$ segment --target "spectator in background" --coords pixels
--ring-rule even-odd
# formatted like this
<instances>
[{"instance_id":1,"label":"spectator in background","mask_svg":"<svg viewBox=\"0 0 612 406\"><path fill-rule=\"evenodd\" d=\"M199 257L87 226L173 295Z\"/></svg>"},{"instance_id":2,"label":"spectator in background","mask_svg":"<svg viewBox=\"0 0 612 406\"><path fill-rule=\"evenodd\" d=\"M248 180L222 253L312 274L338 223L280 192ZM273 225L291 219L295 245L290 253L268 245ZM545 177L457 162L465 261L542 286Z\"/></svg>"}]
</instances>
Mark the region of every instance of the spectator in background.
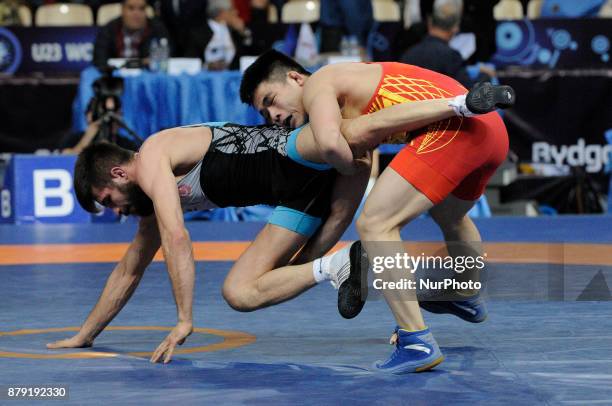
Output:
<instances>
[{"instance_id":1,"label":"spectator in background","mask_svg":"<svg viewBox=\"0 0 612 406\"><path fill-rule=\"evenodd\" d=\"M371 0L321 0L320 16L321 34L321 52L336 52L340 51L340 46L343 35L347 35L356 37L361 47L366 48L368 35L373 23L373 14Z\"/></svg>"},{"instance_id":2,"label":"spectator in background","mask_svg":"<svg viewBox=\"0 0 612 406\"><path fill-rule=\"evenodd\" d=\"M171 41L174 46L174 55L180 57L203 58L203 50L214 34L207 23L207 12L208 0L157 0L156 7L164 24L168 29Z\"/></svg>"},{"instance_id":3,"label":"spectator in background","mask_svg":"<svg viewBox=\"0 0 612 406\"><path fill-rule=\"evenodd\" d=\"M239 17L247 24L251 21L251 0L232 0L233 5L237 12ZM259 1L267 4L269 0L261 0Z\"/></svg>"},{"instance_id":4,"label":"spectator in background","mask_svg":"<svg viewBox=\"0 0 612 406\"><path fill-rule=\"evenodd\" d=\"M392 50L390 60L399 60L404 51L420 42L427 34L427 19L431 14L434 0L401 0L402 10L402 28L400 33L392 39Z\"/></svg>"},{"instance_id":5,"label":"spectator in background","mask_svg":"<svg viewBox=\"0 0 612 406\"><path fill-rule=\"evenodd\" d=\"M147 4L145 0L122 0L122 15L99 29L95 42L93 62L95 66L105 66L109 58L133 58L146 59L149 55L150 47L152 39L169 38L169 34L163 24L159 21L147 18L146 9Z\"/></svg>"},{"instance_id":6,"label":"spectator in background","mask_svg":"<svg viewBox=\"0 0 612 406\"><path fill-rule=\"evenodd\" d=\"M226 69L231 66L236 58L237 49L242 43L243 37L250 36L250 32L247 31L244 21L239 17L237 11L230 0L209 0L207 12L208 16L208 24L214 34L206 47L204 53L204 60L209 70L219 70Z\"/></svg>"},{"instance_id":7,"label":"spectator in background","mask_svg":"<svg viewBox=\"0 0 612 406\"><path fill-rule=\"evenodd\" d=\"M428 34L417 44L407 50L401 58L402 63L415 65L441 73L454 78L467 87L472 87L475 81L471 80L466 68L465 63L459 52L449 47L449 42L459 30L462 12L462 0L435 0L433 7L432 15L428 18ZM478 80L490 79L495 73L482 66Z\"/></svg>"},{"instance_id":8,"label":"spectator in background","mask_svg":"<svg viewBox=\"0 0 612 406\"><path fill-rule=\"evenodd\" d=\"M268 9L275 1L265 0L234 0L235 5L241 2L243 11L245 7L244 3L248 3L248 8L247 19L244 20L247 28L251 34L251 39L249 43L244 44L242 51L242 55L259 55L269 49L274 42L282 38L285 32L285 28L280 24L271 24L268 20ZM240 16L240 10L238 10Z\"/></svg>"},{"instance_id":9,"label":"spectator in background","mask_svg":"<svg viewBox=\"0 0 612 406\"><path fill-rule=\"evenodd\" d=\"M0 0L0 26L10 26L23 25L19 14L19 6L22 4L17 0Z\"/></svg>"},{"instance_id":10,"label":"spectator in background","mask_svg":"<svg viewBox=\"0 0 612 406\"><path fill-rule=\"evenodd\" d=\"M247 3L249 4L248 18L245 22L247 27L251 33L251 42L242 49L242 55L259 55L269 49L274 42L283 38L286 29L280 24L271 24L268 20L268 9L271 4L278 4L278 1L262 0L234 0L234 4L238 4L238 2Z\"/></svg>"},{"instance_id":11,"label":"spectator in background","mask_svg":"<svg viewBox=\"0 0 612 406\"><path fill-rule=\"evenodd\" d=\"M272 31L267 23L267 0L250 0L250 23L246 24L240 17L231 0L208 0L208 25L211 29L213 34L204 51L204 60L209 70L232 69L238 69L240 57L244 55L256 55L268 48L271 42L268 41L268 31Z\"/></svg>"},{"instance_id":12,"label":"spectator in background","mask_svg":"<svg viewBox=\"0 0 612 406\"><path fill-rule=\"evenodd\" d=\"M476 52L468 59L468 63L485 62L489 61L496 51L496 31L497 23L493 15L493 9L500 0L464 0L464 9L461 27L461 32L471 32L475 34L476 40Z\"/></svg>"},{"instance_id":13,"label":"spectator in background","mask_svg":"<svg viewBox=\"0 0 612 406\"><path fill-rule=\"evenodd\" d=\"M239 16L238 11L231 0L157 0L154 4L159 11L162 19L169 30L175 56L203 59L205 63L210 64L209 69L237 68L239 61L239 57L248 54L256 55L267 49L273 41L276 30L267 23L267 14L268 0L242 0L241 6L244 13L245 2L249 5L248 15L250 19L248 23ZM228 63L224 56L232 53L233 48L233 56ZM227 37L225 28L230 32Z\"/></svg>"}]
</instances>

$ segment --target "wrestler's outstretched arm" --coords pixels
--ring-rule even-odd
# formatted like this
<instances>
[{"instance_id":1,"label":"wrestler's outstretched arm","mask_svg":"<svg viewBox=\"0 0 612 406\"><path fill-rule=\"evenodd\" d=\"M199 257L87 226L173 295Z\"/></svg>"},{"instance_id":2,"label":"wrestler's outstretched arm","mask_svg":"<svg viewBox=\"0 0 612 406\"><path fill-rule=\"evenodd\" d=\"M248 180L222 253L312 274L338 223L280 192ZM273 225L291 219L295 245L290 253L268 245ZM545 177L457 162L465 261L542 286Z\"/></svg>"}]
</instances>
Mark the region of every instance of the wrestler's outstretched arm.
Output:
<instances>
[{"instance_id":1,"label":"wrestler's outstretched arm","mask_svg":"<svg viewBox=\"0 0 612 406\"><path fill-rule=\"evenodd\" d=\"M191 241L189 233L184 224L183 214L172 168L173 160L180 161L180 155L171 157L171 144L176 142L174 137L169 137L161 133L147 139L140 150L137 162L138 168L137 177L139 186L152 200L161 238L161 243L176 304L178 322L154 352L150 360L154 362L162 361L166 363L170 362L174 351L177 345L182 345L186 338L193 332L193 299L195 279L195 266ZM182 133L189 133L191 129L187 129ZM181 148L180 152L184 152L185 148Z\"/></svg>"},{"instance_id":2,"label":"wrestler's outstretched arm","mask_svg":"<svg viewBox=\"0 0 612 406\"><path fill-rule=\"evenodd\" d=\"M128 249L107 280L105 287L96 304L76 335L70 338L47 344L47 348L53 349L60 348L78 348L91 346L95 339L120 311L128 301L138 285L146 268L150 263L161 244L157 224L154 216L141 219L135 237Z\"/></svg>"},{"instance_id":3,"label":"wrestler's outstretched arm","mask_svg":"<svg viewBox=\"0 0 612 406\"><path fill-rule=\"evenodd\" d=\"M387 107L376 112L351 119L343 119L340 126L342 133L357 158L366 151L374 149L392 135L403 132L408 132L421 128L434 122L453 117L457 115L451 104L455 99L443 99L427 100L427 103L421 102L402 103Z\"/></svg>"},{"instance_id":4,"label":"wrestler's outstretched arm","mask_svg":"<svg viewBox=\"0 0 612 406\"><path fill-rule=\"evenodd\" d=\"M339 124L341 138L352 151L350 155L357 159L364 156L366 152L374 149L389 137L395 134L408 132L425 126L431 123L458 115L452 105L456 99L438 99L406 103L402 103L387 107L376 112L350 119L340 119ZM321 149L316 134L315 124L311 122L301 129L296 142L298 153L305 159L317 163L325 162L335 166L329 162ZM353 171L360 166L353 161L352 165Z\"/></svg>"}]
</instances>

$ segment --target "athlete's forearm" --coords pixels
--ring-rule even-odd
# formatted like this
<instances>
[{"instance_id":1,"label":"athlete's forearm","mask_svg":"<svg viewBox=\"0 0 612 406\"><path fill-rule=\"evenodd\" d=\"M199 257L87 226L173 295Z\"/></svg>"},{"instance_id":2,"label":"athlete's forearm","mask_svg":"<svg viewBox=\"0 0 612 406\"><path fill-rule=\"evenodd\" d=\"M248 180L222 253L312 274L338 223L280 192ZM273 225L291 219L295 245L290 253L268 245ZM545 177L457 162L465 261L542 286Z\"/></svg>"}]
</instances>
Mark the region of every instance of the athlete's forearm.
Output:
<instances>
[{"instance_id":1,"label":"athlete's forearm","mask_svg":"<svg viewBox=\"0 0 612 406\"><path fill-rule=\"evenodd\" d=\"M100 121L94 122L89 124L84 134L79 141L73 148L73 153L78 154L93 141L95 137L98 133L100 128Z\"/></svg>"},{"instance_id":2,"label":"athlete's forearm","mask_svg":"<svg viewBox=\"0 0 612 406\"><path fill-rule=\"evenodd\" d=\"M356 119L358 125L364 125L367 131L374 133L378 133L382 136L390 135L398 131L411 131L432 123L455 116L455 111L448 104L453 99L437 99L406 103L402 103L387 107L367 116L361 116Z\"/></svg>"},{"instance_id":3,"label":"athlete's forearm","mask_svg":"<svg viewBox=\"0 0 612 406\"><path fill-rule=\"evenodd\" d=\"M323 87L315 96L304 96L304 104L309 113L310 124L317 147L322 159L342 173L352 173L353 154L349 145L341 132L342 114L338 104L337 97L332 88Z\"/></svg>"},{"instance_id":4,"label":"athlete's forearm","mask_svg":"<svg viewBox=\"0 0 612 406\"><path fill-rule=\"evenodd\" d=\"M142 274L127 274L124 269L124 266L120 263L113 271L109 277L102 293L95 306L81 327L78 335L88 342L92 342L96 338L121 310L130 298L141 280Z\"/></svg>"},{"instance_id":5,"label":"athlete's forearm","mask_svg":"<svg viewBox=\"0 0 612 406\"><path fill-rule=\"evenodd\" d=\"M339 130L330 130L328 131L319 131L318 134L325 134L326 138L320 137L317 140L323 160L332 166L341 173L349 173L352 169L353 155L350 146Z\"/></svg>"},{"instance_id":6,"label":"athlete's forearm","mask_svg":"<svg viewBox=\"0 0 612 406\"><path fill-rule=\"evenodd\" d=\"M434 122L456 116L455 112L448 102L453 99L436 99L413 102L402 103L387 107L374 113L342 121L341 130L351 147L356 146L366 150L374 148L388 137L398 132L406 132L421 128Z\"/></svg>"},{"instance_id":7,"label":"athlete's forearm","mask_svg":"<svg viewBox=\"0 0 612 406\"><path fill-rule=\"evenodd\" d=\"M162 230L162 245L172 286L174 296L177 308L177 316L179 322L192 323L192 318L193 295L195 280L195 267L191 242L187 230L181 232L173 233L165 233Z\"/></svg>"},{"instance_id":8,"label":"athlete's forearm","mask_svg":"<svg viewBox=\"0 0 612 406\"><path fill-rule=\"evenodd\" d=\"M159 236L156 225L148 220L142 220L136 237L109 277L102 293L96 304L79 331L78 335L88 342L92 342L114 318L129 300L139 283L146 268L152 260L160 245Z\"/></svg>"}]
</instances>

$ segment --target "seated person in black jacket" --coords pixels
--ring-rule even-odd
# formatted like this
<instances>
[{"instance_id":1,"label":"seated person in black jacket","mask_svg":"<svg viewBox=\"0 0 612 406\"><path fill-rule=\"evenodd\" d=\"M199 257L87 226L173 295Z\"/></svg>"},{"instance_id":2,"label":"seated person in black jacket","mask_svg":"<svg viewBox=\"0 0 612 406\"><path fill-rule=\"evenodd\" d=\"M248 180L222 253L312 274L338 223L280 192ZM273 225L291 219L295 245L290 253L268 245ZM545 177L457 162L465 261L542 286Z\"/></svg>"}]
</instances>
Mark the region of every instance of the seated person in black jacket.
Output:
<instances>
[{"instance_id":1,"label":"seated person in black jacket","mask_svg":"<svg viewBox=\"0 0 612 406\"><path fill-rule=\"evenodd\" d=\"M238 11L231 0L207 0L208 25L212 34L207 43L203 45L202 54L208 70L233 69L238 69L240 57L244 55L257 55L269 48L270 44L274 41L275 29L267 23L267 12L268 2L251 0L250 5L251 19L248 24L240 18Z\"/></svg>"},{"instance_id":2,"label":"seated person in black jacket","mask_svg":"<svg viewBox=\"0 0 612 406\"><path fill-rule=\"evenodd\" d=\"M150 47L152 39L169 38L168 32L162 23L156 20L147 18L146 9L147 4L145 0L122 0L122 15L99 29L95 42L93 63L97 66L105 66L109 58L135 58L144 59L149 57Z\"/></svg>"},{"instance_id":3,"label":"seated person in black jacket","mask_svg":"<svg viewBox=\"0 0 612 406\"><path fill-rule=\"evenodd\" d=\"M428 20L428 34L418 43L407 50L401 58L399 62L415 65L441 73L451 77L462 83L466 87L472 87L475 81L471 79L467 72L464 61L460 53L449 46L449 42L459 30L462 13L462 0L435 0L432 13ZM495 75L494 71L483 66L479 76L476 81L483 80L489 80Z\"/></svg>"},{"instance_id":4,"label":"seated person in black jacket","mask_svg":"<svg viewBox=\"0 0 612 406\"><path fill-rule=\"evenodd\" d=\"M160 13L160 17L165 26L168 30L173 47L173 52L176 57L203 58L203 49L210 40L213 34L212 31L206 22L207 18L207 0L156 0Z\"/></svg>"}]
</instances>

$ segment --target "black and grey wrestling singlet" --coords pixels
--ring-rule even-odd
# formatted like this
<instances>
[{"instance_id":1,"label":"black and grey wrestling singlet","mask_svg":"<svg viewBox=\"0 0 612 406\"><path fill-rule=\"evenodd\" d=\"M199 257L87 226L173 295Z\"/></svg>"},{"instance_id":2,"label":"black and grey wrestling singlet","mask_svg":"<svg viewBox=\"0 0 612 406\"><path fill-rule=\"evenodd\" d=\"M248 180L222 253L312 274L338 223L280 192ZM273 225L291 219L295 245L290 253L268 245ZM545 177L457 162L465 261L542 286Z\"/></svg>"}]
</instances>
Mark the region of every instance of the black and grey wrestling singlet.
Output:
<instances>
[{"instance_id":1,"label":"black and grey wrestling singlet","mask_svg":"<svg viewBox=\"0 0 612 406\"><path fill-rule=\"evenodd\" d=\"M212 130L212 142L201 162L178 183L183 208L202 209L215 207L242 206L261 204L286 207L313 216L324 216L329 208L329 200L335 174L334 170L317 170L297 162L288 156L287 147L290 138L297 135L296 131L275 126L243 126L235 124L203 123ZM181 187L191 189L196 195L185 196L181 191ZM198 175L199 171L199 185L193 184Z\"/></svg>"}]
</instances>

